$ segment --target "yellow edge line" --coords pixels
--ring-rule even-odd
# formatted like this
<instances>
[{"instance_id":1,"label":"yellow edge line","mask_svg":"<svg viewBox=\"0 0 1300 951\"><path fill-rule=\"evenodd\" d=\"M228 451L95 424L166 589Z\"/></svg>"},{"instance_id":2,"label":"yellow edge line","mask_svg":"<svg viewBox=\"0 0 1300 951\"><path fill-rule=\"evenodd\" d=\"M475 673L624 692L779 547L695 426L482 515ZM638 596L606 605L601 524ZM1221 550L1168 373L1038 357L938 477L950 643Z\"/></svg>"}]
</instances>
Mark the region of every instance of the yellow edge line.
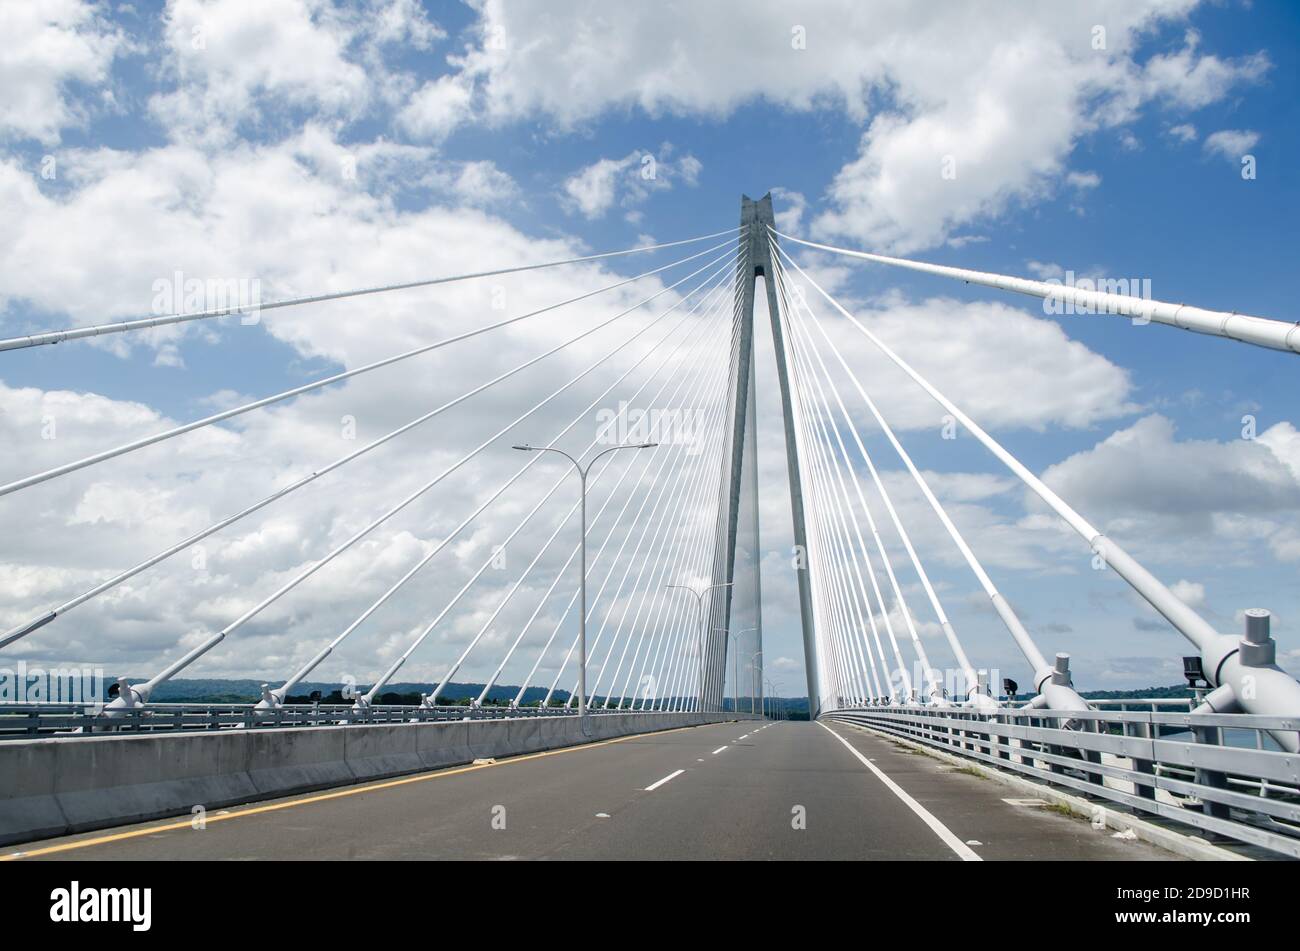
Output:
<instances>
[{"instance_id":1,"label":"yellow edge line","mask_svg":"<svg viewBox=\"0 0 1300 951\"><path fill-rule=\"evenodd\" d=\"M221 813L206 818L208 824L376 791L490 768L518 763L559 754L591 749L635 739L693 729L698 726L688 726L632 735L507 758L499 762L471 765L429 772L374 784L359 786L268 805ZM11 861L95 846L170 831L191 828L192 819L185 820L25 851L21 851L0 855L0 862Z\"/></svg>"}]
</instances>

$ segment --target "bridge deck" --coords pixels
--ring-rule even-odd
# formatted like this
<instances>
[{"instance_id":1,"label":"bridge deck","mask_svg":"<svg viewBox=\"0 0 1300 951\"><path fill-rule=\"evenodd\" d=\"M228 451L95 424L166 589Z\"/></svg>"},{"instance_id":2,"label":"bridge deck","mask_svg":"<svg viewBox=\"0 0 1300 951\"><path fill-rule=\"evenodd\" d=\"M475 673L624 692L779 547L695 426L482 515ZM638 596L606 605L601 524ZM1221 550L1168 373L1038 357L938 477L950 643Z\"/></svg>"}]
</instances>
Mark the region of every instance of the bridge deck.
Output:
<instances>
[{"instance_id":1,"label":"bridge deck","mask_svg":"<svg viewBox=\"0 0 1300 951\"><path fill-rule=\"evenodd\" d=\"M1138 842L1118 840L1083 821L1004 801L1007 789L841 724L779 723L720 724L641 736L262 803L209 815L206 830L191 830L188 819L157 822L31 844L7 851L54 859L419 859L442 858L493 859L957 859L964 849L984 859L1167 859L1173 856ZM915 809L830 732L843 737L915 803ZM792 828L794 806L806 809L806 830ZM505 829L493 829L494 807L504 807Z\"/></svg>"}]
</instances>

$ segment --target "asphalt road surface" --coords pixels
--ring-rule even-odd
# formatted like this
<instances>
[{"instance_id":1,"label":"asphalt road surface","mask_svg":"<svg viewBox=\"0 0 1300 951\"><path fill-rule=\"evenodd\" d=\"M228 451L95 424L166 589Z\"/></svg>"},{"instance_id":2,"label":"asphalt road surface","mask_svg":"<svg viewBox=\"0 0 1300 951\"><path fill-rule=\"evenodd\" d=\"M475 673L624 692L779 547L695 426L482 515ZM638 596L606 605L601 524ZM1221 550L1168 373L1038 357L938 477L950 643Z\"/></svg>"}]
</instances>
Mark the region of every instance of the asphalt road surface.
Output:
<instances>
[{"instance_id":1,"label":"asphalt road surface","mask_svg":"<svg viewBox=\"0 0 1300 951\"><path fill-rule=\"evenodd\" d=\"M187 859L711 859L1124 860L1173 858L1160 850L1033 805L1006 801L1024 795L844 724L751 721L682 729L404 777L216 811L199 830L187 819L165 820L7 848L30 859L182 860Z\"/></svg>"}]
</instances>

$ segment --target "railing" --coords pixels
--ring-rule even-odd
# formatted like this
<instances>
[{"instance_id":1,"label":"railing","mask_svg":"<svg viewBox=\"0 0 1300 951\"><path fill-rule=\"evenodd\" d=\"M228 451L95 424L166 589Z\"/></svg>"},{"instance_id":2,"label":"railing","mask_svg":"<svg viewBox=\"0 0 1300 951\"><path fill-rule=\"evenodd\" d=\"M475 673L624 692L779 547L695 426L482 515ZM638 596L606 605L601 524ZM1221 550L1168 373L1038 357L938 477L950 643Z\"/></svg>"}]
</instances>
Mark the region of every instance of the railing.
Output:
<instances>
[{"instance_id":1,"label":"railing","mask_svg":"<svg viewBox=\"0 0 1300 951\"><path fill-rule=\"evenodd\" d=\"M252 704L210 704L156 703L142 707L114 710L112 717L105 715L103 705L36 703L24 704L0 703L0 741L75 734L142 733L165 731L306 727L357 724L375 724L568 716L577 716L572 707L502 706L494 705L468 706L374 705L360 709L348 704L287 704L277 708L258 709ZM644 712L593 707L588 711L593 715ZM746 713L733 715L747 719Z\"/></svg>"},{"instance_id":2,"label":"railing","mask_svg":"<svg viewBox=\"0 0 1300 951\"><path fill-rule=\"evenodd\" d=\"M1148 706L1149 710L1103 709L1082 712L1006 709L990 715L950 708L908 707L876 707L841 709L823 716L864 726L1073 791L1094 800L1103 800L1197 829L1211 837L1220 836L1300 859L1300 756L1284 752L1270 734L1300 732L1300 720L1283 717L1166 712L1162 709L1185 701L1113 701L1120 707Z\"/></svg>"}]
</instances>

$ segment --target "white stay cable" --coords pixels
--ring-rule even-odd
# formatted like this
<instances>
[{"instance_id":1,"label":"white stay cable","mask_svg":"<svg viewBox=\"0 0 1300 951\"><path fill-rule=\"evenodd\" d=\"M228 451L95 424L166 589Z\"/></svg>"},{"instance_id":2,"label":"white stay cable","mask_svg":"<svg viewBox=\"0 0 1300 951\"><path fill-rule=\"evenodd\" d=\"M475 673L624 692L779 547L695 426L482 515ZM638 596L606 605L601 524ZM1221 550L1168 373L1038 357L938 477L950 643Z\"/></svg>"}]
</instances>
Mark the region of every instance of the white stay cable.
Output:
<instances>
[{"instance_id":1,"label":"white stay cable","mask_svg":"<svg viewBox=\"0 0 1300 951\"><path fill-rule=\"evenodd\" d=\"M675 709L693 707L707 688L700 675L705 659L704 645L699 642L702 635L709 641L713 631L699 631L701 602L696 602L694 613L688 599L678 597L667 628L657 628L637 677L639 683L645 675L649 663L649 675L656 684L663 680L665 691L659 691ZM711 489L716 494L721 487L711 485L708 473L710 466L718 467L727 453L731 432L725 421L732 417L725 411L731 405L726 394L734 392L734 376L730 373L721 381L725 389L715 399L716 413L706 426L711 430L715 424L724 429L714 447L711 460L705 460L698 470L696 505L700 504ZM732 313L732 330L728 366L736 366L740 343L742 297L737 295ZM703 615L708 625L713 617L711 596L721 589L710 587L706 593L711 605ZM631 704L634 709L645 709L647 698L643 696ZM696 689L690 691L691 700L687 700L687 687L694 682ZM718 521L715 517L715 531L712 540L716 545ZM698 663L690 663L692 655L698 658ZM657 697L655 705L662 703Z\"/></svg>"},{"instance_id":2,"label":"white stay cable","mask_svg":"<svg viewBox=\"0 0 1300 951\"><path fill-rule=\"evenodd\" d=\"M581 544L574 546L564 564L555 575L547 591L538 602L531 615L521 628L512 644L485 685L476 702L481 704L526 636L532 625L581 549ZM630 475L636 471L636 484L640 484L654 461L655 451L641 453L644 459L625 468L616 483L605 498L596 514L589 522L587 532L589 536ZM713 335L709 333L702 336L683 360L685 366L694 367L697 353L708 354L707 346ZM675 400L685 383L694 373L693 369L676 377L676 386L670 400ZM668 385L667 380L650 400L651 405L655 404ZM512 705L517 706L521 701L527 686L526 680ZM660 460L660 471L670 456L665 453ZM618 520L617 516L608 533L612 535ZM624 504L624 512L631 501L630 495ZM594 559L588 570L588 575L595 564ZM705 315L704 322L708 322L709 315Z\"/></svg>"},{"instance_id":3,"label":"white stay cable","mask_svg":"<svg viewBox=\"0 0 1300 951\"><path fill-rule=\"evenodd\" d=\"M774 231L782 238L816 249L874 262L1069 304L1082 313L1124 316L1205 334L1223 337L1271 349L1300 352L1300 325L1261 317L1211 310L1114 293L890 257L810 242Z\"/></svg>"},{"instance_id":4,"label":"white stay cable","mask_svg":"<svg viewBox=\"0 0 1300 951\"><path fill-rule=\"evenodd\" d=\"M866 591L857 554L848 536L848 522L852 522L860 543L861 534L856 522L856 515L847 508L845 496L847 491L837 467L833 469L838 485L831 485L829 474L832 465L827 461L830 453L825 428L818 416L815 402L807 397L807 366L800 366L805 378L799 382L804 392L801 398L814 411L808 415L820 435L820 440L808 438L815 451L815 458L811 461L814 468L820 467L822 477L814 483L822 498L822 506L830 511L832 546L837 550L845 595L855 618L860 636L870 650L857 598L852 597L854 586L851 580L856 579L856 589L866 610L871 627L875 628L870 599ZM850 654L860 667L865 667L857 637L849 637ZM852 579L848 573L846 564L852 568ZM887 610L882 601L881 608L882 614ZM922 654L923 665L927 662Z\"/></svg>"},{"instance_id":5,"label":"white stay cable","mask_svg":"<svg viewBox=\"0 0 1300 951\"><path fill-rule=\"evenodd\" d=\"M829 428L833 433L840 453L826 464L832 466L843 491L847 496L847 487L844 482L840 467L840 458L844 460L856 489L859 501L865 510L892 585L899 608L907 621L908 627L915 637L915 626L910 608L903 597L890 561L882 543L856 475L848 460L847 451L838 428L830 418L830 410L820 376L810 370L809 375L816 389L815 412L819 426L825 431ZM945 614L938 608L936 612L942 628L966 679L966 685L962 695L967 697L977 684L974 672ZM829 381L829 375L819 353L815 351L815 342L808 338L801 324L795 334L806 364L808 353L814 353L823 376ZM909 539L876 471L868 457L868 466L900 533L901 537L907 540L906 547L912 552ZM932 670L927 656L922 651L918 656L928 670ZM928 585L928 578L921 569L920 574L928 591L934 590ZM913 565L919 568L919 561L912 553ZM932 598L932 605L937 603L937 598Z\"/></svg>"},{"instance_id":6,"label":"white stay cable","mask_svg":"<svg viewBox=\"0 0 1300 951\"><path fill-rule=\"evenodd\" d=\"M708 474L710 467L718 463L719 455L714 440L710 439L711 451L702 455L696 464L691 486L683 496L683 500L672 517L674 524L673 537L667 548L673 555L653 558L651 562L656 566L638 604L637 612L624 640L624 648L610 683L617 685L633 638L631 634L639 629L641 633L629 665L627 678L618 692L620 709L627 698L627 692L634 675L641 684L647 675L654 684L660 683L661 671L658 661L661 650L655 645L668 643L667 631L675 630L678 620L687 609L686 598L676 598L669 613L668 624L664 624L665 597L663 587L669 577L670 567L680 562L690 531L688 513L698 508L707 497L709 486ZM712 435L715 420L719 423L724 419L719 402L716 401L702 433L694 434L697 441ZM647 602L654 602L653 617L642 627L640 620ZM653 631L639 675L636 668L648 631ZM650 659L652 649L655 656L647 674L645 661ZM648 696L641 695L641 708L645 707ZM605 668L602 664L598 684L603 676ZM611 689L611 697L605 701L608 707L613 694ZM624 624L620 618L619 629Z\"/></svg>"},{"instance_id":7,"label":"white stay cable","mask_svg":"<svg viewBox=\"0 0 1300 951\"><path fill-rule=\"evenodd\" d=\"M1030 471L977 424L835 300L813 280L782 250L778 248L780 254L830 303L882 352L960 422L1068 524L1089 543L1091 548L1182 634L1202 651L1210 649L1219 636L1212 626L1116 544L1101 533Z\"/></svg>"},{"instance_id":8,"label":"white stay cable","mask_svg":"<svg viewBox=\"0 0 1300 951\"><path fill-rule=\"evenodd\" d=\"M231 418L238 415L355 377L560 308L634 282L716 251L730 242L724 242L689 257L540 309L431 343L296 387L106 450L0 485L0 497L8 494ZM725 252L715 260L726 256Z\"/></svg>"},{"instance_id":9,"label":"white stay cable","mask_svg":"<svg viewBox=\"0 0 1300 951\"><path fill-rule=\"evenodd\" d=\"M591 645L591 654L594 655L602 640L616 606L622 601L624 619L632 601L623 601L622 596L633 566L639 563L640 567L629 594L629 600L639 588L647 566L657 560L663 544L665 528L675 517L668 512L676 512L675 506L682 497L687 480L683 480L672 486L668 495L660 498L646 520L646 528L654 527L651 532L643 534L632 557L628 559L618 586L603 617L601 625ZM577 642L575 636L575 642L566 655L565 663L557 673L556 683L566 667ZM649 542L646 556L638 558L640 546L648 536ZM668 504L664 514L660 516L659 505L664 502ZM576 689L576 685L565 705L572 703ZM615 563L620 559L616 556Z\"/></svg>"},{"instance_id":10,"label":"white stay cable","mask_svg":"<svg viewBox=\"0 0 1300 951\"><path fill-rule=\"evenodd\" d=\"M661 524L656 517L662 504L675 497L680 491L684 480L680 479L665 492L659 492L648 517L643 520L642 515L650 497L643 500L632 520L633 525L641 525L641 529L636 543L633 547L633 557L628 561L620 580L617 590L611 601L611 605L618 600L626 583L632 565L636 560L635 556L648 541L653 545L655 535L651 535L651 527ZM603 581L592 604L598 604L632 536L630 530L624 537L611 563L610 570ZM579 639L576 633L547 693L544 703L548 703L558 685L559 679L567 668L574 652L577 648ZM600 630L602 635L608 620L612 606L607 609L605 618ZM569 702L573 699L571 692Z\"/></svg>"},{"instance_id":11,"label":"white stay cable","mask_svg":"<svg viewBox=\"0 0 1300 951\"><path fill-rule=\"evenodd\" d=\"M614 350L608 353L540 401L466 455L420 487L285 583L268 596L145 683L132 686L136 695L147 702L149 695L158 684L170 678L218 644L227 636L337 557L374 529L398 513L477 455L515 425L550 402L598 367L660 319L657 317ZM578 336L585 336L637 310L645 304L691 278L693 273ZM125 704L129 698L121 698Z\"/></svg>"},{"instance_id":12,"label":"white stay cable","mask_svg":"<svg viewBox=\"0 0 1300 951\"><path fill-rule=\"evenodd\" d=\"M1036 688L1050 674L1051 669L1043 655L1009 604L1002 596L904 448L824 327L816 319L809 321L818 331L861 397L909 471L917 485L977 578L1033 670ZM811 283L811 278L799 268L800 275ZM798 270L798 265L781 252Z\"/></svg>"},{"instance_id":13,"label":"white stay cable","mask_svg":"<svg viewBox=\"0 0 1300 951\"><path fill-rule=\"evenodd\" d=\"M675 453L660 451L669 447L656 447L644 453L647 468L652 459L658 459L659 465L651 479L648 488L642 494L641 505L630 525L642 524L642 533L647 530L645 524L640 522L640 513L651 498L664 495L675 481L660 479L668 463L680 464L680 460ZM519 704L551 647L569 613L578 599L580 591L575 587L567 606L557 619L549 637L537 656L531 669L522 682L514 703ZM618 526L624 523L624 517L636 496L629 493L618 513L612 519L609 529L594 558L588 564L587 574L589 579L601 560L609 543L614 537ZM558 585L561 577L579 551L579 546L575 546L569 560L550 586L534 613L534 619ZM616 555L605 575L605 580L592 604L597 602L620 557ZM630 531L624 534L624 546L630 535ZM606 506L613 499L612 495L606 499ZM713 335L707 338L711 343ZM707 346L703 352L707 355Z\"/></svg>"},{"instance_id":14,"label":"white stay cable","mask_svg":"<svg viewBox=\"0 0 1300 951\"><path fill-rule=\"evenodd\" d=\"M686 521L685 514L695 502L692 495L680 490L675 507L659 518L656 533L658 537L648 558L642 560L640 571L630 591L642 590L641 596L637 601L637 609L623 643L631 643L631 632L638 630L641 617L648 602L657 602L661 607L663 602L655 581L663 578L668 566L666 553L676 546ZM615 631L609 650L594 682L592 693L596 695L603 678L618 635L623 629L633 601L630 595L624 602L621 616L615 627ZM607 611L592 651L593 655L612 613L612 609ZM650 567L651 583L641 589L641 579ZM699 464L696 469L704 470L704 464Z\"/></svg>"},{"instance_id":15,"label":"white stay cable","mask_svg":"<svg viewBox=\"0 0 1300 951\"><path fill-rule=\"evenodd\" d=\"M643 520L642 516L650 497L644 498L630 524L641 525L638 541L633 547L634 554L623 574L618 591L614 598L616 602L628 577L628 572L632 563L650 535L651 526L658 523L655 517L662 503L678 492L683 484L690 484L693 479L698 480L698 475L690 477L689 453L678 453L681 457L681 468L676 479L667 487L661 486L656 495L656 499L649 518ZM624 537L596 596L591 605L599 604L606 588L632 536L630 531ZM566 653L546 695L545 703L549 703L550 699L558 685L559 678L568 666L578 643L578 638L576 634ZM698 383L692 390L692 401L705 391L705 387L712 375L707 370L698 377ZM576 600L576 592L561 616L544 651L549 650L551 642ZM735 336L735 323L733 315L731 336L734 344ZM609 621L607 617L612 606L606 610L605 624ZM571 694L566 706L573 700ZM718 327L719 333L726 327ZM602 623L601 634L606 627Z\"/></svg>"},{"instance_id":16,"label":"white stay cable","mask_svg":"<svg viewBox=\"0 0 1300 951\"><path fill-rule=\"evenodd\" d=\"M724 231L689 239L538 264L524 265L454 276L450 276L260 303L251 303L196 312L164 315L83 327L41 332L0 340L0 351L20 349L107 334L154 328L159 326L323 302L400 290L411 289L472 279L510 274L652 251L710 239L735 232L735 228Z\"/></svg>"},{"instance_id":17,"label":"white stay cable","mask_svg":"<svg viewBox=\"0 0 1300 951\"><path fill-rule=\"evenodd\" d=\"M790 390L795 424L794 436L798 451L801 484L808 486L807 510L811 517L811 535L808 540L807 559L813 594L815 629L819 646L818 659L825 669L825 676L819 676L819 682L831 691L817 700L821 706L830 698L833 707L841 706L844 693L844 675L838 649L839 632L844 623L835 594L834 576L831 570L832 553L826 541L822 508L818 499L819 476L813 466L813 449L809 432L806 426L806 412L788 335L783 335L788 373L796 379Z\"/></svg>"},{"instance_id":18,"label":"white stay cable","mask_svg":"<svg viewBox=\"0 0 1300 951\"><path fill-rule=\"evenodd\" d=\"M457 659L443 676L430 698L435 703L438 695L457 672L538 562L545 554L563 526L562 521L530 564L469 642ZM565 472L526 516L517 528L498 546L498 550L504 550L523 527L569 478L570 472ZM436 626L494 561L494 557L489 557L429 626L430 631ZM665 336L656 347L662 345L700 308L709 304L719 285L715 284ZM678 341L652 373L630 397L635 400L690 337ZM648 353L595 399L584 413L594 408L624 379L650 355ZM617 420L611 419L579 454L579 458L599 444ZM707 326L709 310L701 321L701 326ZM598 475L603 475L608 468L608 461Z\"/></svg>"},{"instance_id":19,"label":"white stay cable","mask_svg":"<svg viewBox=\"0 0 1300 951\"><path fill-rule=\"evenodd\" d=\"M876 547L893 592L894 601L909 633L924 675L930 684L932 692L935 692L936 678L926 652L922 645L909 608L893 568L893 562L871 515L871 509L867 507L859 485L858 497L863 505ZM793 364L802 370L805 381L811 381L820 388L820 383L803 352L800 323L801 317L797 307L788 306L790 317L790 345L794 352ZM876 601L880 606L880 615L897 650L897 639L893 632L892 613L880 592L880 588L871 565L871 557L868 551L855 515L850 513L854 528L857 533L858 547L867 563L867 571L871 578L871 583L876 595ZM788 283L777 264L777 280L787 303L790 299L787 288ZM845 498L848 493L840 476L840 495L836 494L835 487L828 488L827 493L832 498ZM906 691L911 692L910 678L905 678L905 670L900 675L904 679ZM809 399L809 404L816 408L816 400ZM826 467L824 458L815 461ZM896 654L898 664L902 665L901 655ZM839 468L835 468L836 476L840 475ZM854 552L853 546L847 546L850 552ZM805 386L811 391L811 386L805 382Z\"/></svg>"},{"instance_id":20,"label":"white stay cable","mask_svg":"<svg viewBox=\"0 0 1300 951\"><path fill-rule=\"evenodd\" d=\"M847 541L847 533L837 495L827 475L825 435L813 432L814 414L809 412L808 384L804 377L807 369L799 365L796 355L794 375L801 405L800 420L810 454L809 469L814 475L810 485L817 503L818 529L821 546L828 554L831 567L831 583L827 586L834 596L831 607L832 613L838 619L834 633L838 638L841 672L841 679L848 684L861 684L864 691L866 682L860 649L854 650L860 637L865 639L866 628L848 569L848 555L853 555L853 567L856 573L858 569L855 553ZM859 572L857 590L865 599L865 590ZM867 600L866 607L869 615L872 606Z\"/></svg>"},{"instance_id":21,"label":"white stay cable","mask_svg":"<svg viewBox=\"0 0 1300 951\"><path fill-rule=\"evenodd\" d=\"M408 647L368 691L364 699L369 702L432 632L492 561L490 557L474 576L466 583L452 600L412 642ZM601 400L613 390L659 346L663 344L665 337L632 365L568 423L547 445L553 446L589 413L599 405ZM653 322L642 329L578 377L565 384L555 395L571 386L597 366L612 356L655 323L684 303L701 288L712 283L719 272L725 269L725 264L723 269L716 271L689 292L681 299L659 315ZM516 481L530 468L543 457L539 452L503 484L444 540L443 546ZM492 437L493 441L524 418L520 417ZM560 487L567 475L557 481L551 493ZM537 510L540 504L525 518L525 523ZM605 428L613 424L613 419ZM523 527L522 522L516 531Z\"/></svg>"},{"instance_id":22,"label":"white stay cable","mask_svg":"<svg viewBox=\"0 0 1300 951\"><path fill-rule=\"evenodd\" d=\"M898 643L890 612L887 607L864 539L858 534L859 548L867 566L867 572L890 644L905 695L910 698L914 695L914 687ZM790 328L788 348L791 352L790 362L799 366L797 354L792 350L801 328L800 315L790 305L790 298L783 270L777 257L773 254L773 259L776 264L776 281L786 307ZM886 568L887 576L894 581L895 598L901 598L890 560L860 486L856 483L859 500L866 516L881 562ZM890 683L892 692L893 678L886 677ZM873 620L872 631L876 630ZM884 653L882 648L881 655L883 661Z\"/></svg>"},{"instance_id":23,"label":"white stay cable","mask_svg":"<svg viewBox=\"0 0 1300 951\"><path fill-rule=\"evenodd\" d=\"M968 692L977 685L976 674L938 598L937 594L904 526L837 389L832 384L829 389L861 456L864 460L880 497L902 542L952 650L967 680ZM869 523L879 545L879 536L860 484L837 425L831 424L845 468L849 471L860 505L867 513ZM823 378L830 380L830 374L816 343L807 333L800 317L798 332L807 352L815 358ZM833 416L825 400L825 394L818 381L818 389L822 396L821 401L828 419Z\"/></svg>"},{"instance_id":24,"label":"white stay cable","mask_svg":"<svg viewBox=\"0 0 1300 951\"><path fill-rule=\"evenodd\" d=\"M286 693L329 655L332 651L358 627L394 595L457 536L469 523L515 481L511 480L478 508L471 516L463 521L456 529L449 533L433 548L429 551L399 579L391 586L323 649L293 675L279 688L271 693L281 701ZM691 291L679 302L663 312L637 334L638 336L674 310L678 306L696 292L697 288ZM662 344L661 340L619 378L624 378ZM671 328L665 338L679 328L689 317L689 312ZM555 492L564 480L562 478L550 492ZM626 341L622 347L632 342L634 337ZM520 530L528 519L519 524ZM487 566L492 563L492 558L488 558ZM704 284L713 279L712 275ZM541 358L534 358L533 362Z\"/></svg>"},{"instance_id":25,"label":"white stay cable","mask_svg":"<svg viewBox=\"0 0 1300 951\"><path fill-rule=\"evenodd\" d=\"M252 514L336 469L428 421L466 400L530 367L587 335L580 334L559 345L525 361L359 448L300 478L228 517L220 520L100 583L38 617L28 620L0 636L0 648L31 633L71 610L211 535Z\"/></svg>"}]
</instances>

